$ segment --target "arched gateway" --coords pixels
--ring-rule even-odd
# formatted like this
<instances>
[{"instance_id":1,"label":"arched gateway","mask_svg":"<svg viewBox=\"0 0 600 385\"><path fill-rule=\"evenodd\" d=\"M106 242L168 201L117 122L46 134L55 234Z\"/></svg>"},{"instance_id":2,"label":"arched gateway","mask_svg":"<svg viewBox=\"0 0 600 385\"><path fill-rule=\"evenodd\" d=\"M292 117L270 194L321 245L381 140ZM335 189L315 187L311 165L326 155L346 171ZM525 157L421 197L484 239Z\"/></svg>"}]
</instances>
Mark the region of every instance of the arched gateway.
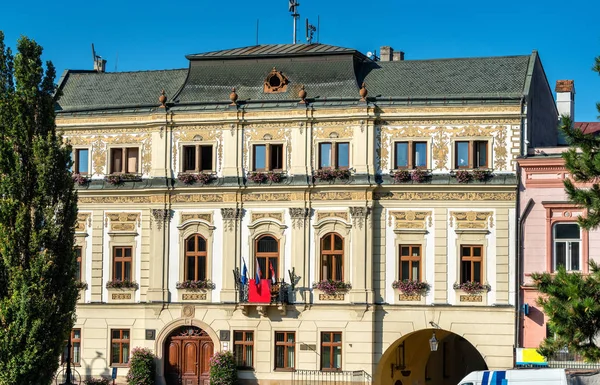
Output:
<instances>
[{"instance_id":1,"label":"arched gateway","mask_svg":"<svg viewBox=\"0 0 600 385\"><path fill-rule=\"evenodd\" d=\"M214 348L213 342L209 335L203 330L195 326L181 326L172 332L165 340L164 355L164 368L165 378L167 385L209 385L209 362L210 358L213 354Z\"/></svg>"},{"instance_id":2,"label":"arched gateway","mask_svg":"<svg viewBox=\"0 0 600 385\"><path fill-rule=\"evenodd\" d=\"M452 332L441 329L424 329L406 335L396 341L386 349L380 360L374 375L374 383L380 385L413 384L442 385L455 385L467 374L472 371L488 369L485 361L477 349L466 339ZM433 336L435 332L437 344L432 352L430 341Z\"/></svg>"}]
</instances>

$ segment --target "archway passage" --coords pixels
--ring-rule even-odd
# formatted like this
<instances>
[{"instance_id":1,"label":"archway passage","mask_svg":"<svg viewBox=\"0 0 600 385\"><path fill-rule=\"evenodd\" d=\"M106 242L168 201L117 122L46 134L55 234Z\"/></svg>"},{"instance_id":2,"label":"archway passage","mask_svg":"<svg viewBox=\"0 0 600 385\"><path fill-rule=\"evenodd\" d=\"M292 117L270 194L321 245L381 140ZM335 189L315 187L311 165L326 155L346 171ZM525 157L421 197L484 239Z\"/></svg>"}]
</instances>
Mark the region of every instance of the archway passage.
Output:
<instances>
[{"instance_id":1,"label":"archway passage","mask_svg":"<svg viewBox=\"0 0 600 385\"><path fill-rule=\"evenodd\" d=\"M184 326L177 329L166 339L165 346L165 378L168 385L209 385L210 381L209 375L210 367L209 362L214 350L213 342L207 333L203 330L194 326Z\"/></svg>"},{"instance_id":2,"label":"archway passage","mask_svg":"<svg viewBox=\"0 0 600 385\"><path fill-rule=\"evenodd\" d=\"M438 329L424 329L404 336L393 343L383 354L377 366L374 378L375 383L383 385L410 384L445 385L455 385L466 375L472 371L488 369L484 359L476 348L464 338L449 331ZM430 342L434 331L438 342L437 351L431 351Z\"/></svg>"}]
</instances>

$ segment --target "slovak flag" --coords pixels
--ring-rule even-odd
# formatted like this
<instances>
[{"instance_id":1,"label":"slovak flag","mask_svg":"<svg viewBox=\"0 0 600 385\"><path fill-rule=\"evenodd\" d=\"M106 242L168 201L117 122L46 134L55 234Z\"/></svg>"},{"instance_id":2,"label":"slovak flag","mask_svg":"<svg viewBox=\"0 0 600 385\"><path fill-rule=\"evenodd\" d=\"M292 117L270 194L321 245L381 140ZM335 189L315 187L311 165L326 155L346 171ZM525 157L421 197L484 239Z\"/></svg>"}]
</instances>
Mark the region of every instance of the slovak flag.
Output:
<instances>
[{"instance_id":1,"label":"slovak flag","mask_svg":"<svg viewBox=\"0 0 600 385\"><path fill-rule=\"evenodd\" d=\"M247 271L247 267L244 259L243 261L243 265L242 274L240 280L242 285L246 285L248 282Z\"/></svg>"},{"instance_id":2,"label":"slovak flag","mask_svg":"<svg viewBox=\"0 0 600 385\"><path fill-rule=\"evenodd\" d=\"M255 282L257 285L260 284L261 279L262 275L262 274L258 260L257 258L256 260L255 278Z\"/></svg>"},{"instance_id":3,"label":"slovak flag","mask_svg":"<svg viewBox=\"0 0 600 385\"><path fill-rule=\"evenodd\" d=\"M271 277L272 283L275 284L276 284L276 278L274 269L271 261L269 262L269 266Z\"/></svg>"}]
</instances>

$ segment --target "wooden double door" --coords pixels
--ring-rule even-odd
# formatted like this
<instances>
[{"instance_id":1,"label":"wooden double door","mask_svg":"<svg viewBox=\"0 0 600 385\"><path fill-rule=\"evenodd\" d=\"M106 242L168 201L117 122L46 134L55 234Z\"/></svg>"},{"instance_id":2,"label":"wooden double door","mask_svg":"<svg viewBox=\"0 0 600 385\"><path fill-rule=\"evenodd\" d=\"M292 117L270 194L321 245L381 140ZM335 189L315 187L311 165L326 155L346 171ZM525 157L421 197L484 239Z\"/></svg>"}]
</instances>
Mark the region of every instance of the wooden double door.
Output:
<instances>
[{"instance_id":1,"label":"wooden double door","mask_svg":"<svg viewBox=\"0 0 600 385\"><path fill-rule=\"evenodd\" d=\"M213 354L214 348L212 341L205 331L193 326L180 327L166 340L165 378L168 385L209 385L210 381L209 373L210 369L209 361Z\"/></svg>"}]
</instances>

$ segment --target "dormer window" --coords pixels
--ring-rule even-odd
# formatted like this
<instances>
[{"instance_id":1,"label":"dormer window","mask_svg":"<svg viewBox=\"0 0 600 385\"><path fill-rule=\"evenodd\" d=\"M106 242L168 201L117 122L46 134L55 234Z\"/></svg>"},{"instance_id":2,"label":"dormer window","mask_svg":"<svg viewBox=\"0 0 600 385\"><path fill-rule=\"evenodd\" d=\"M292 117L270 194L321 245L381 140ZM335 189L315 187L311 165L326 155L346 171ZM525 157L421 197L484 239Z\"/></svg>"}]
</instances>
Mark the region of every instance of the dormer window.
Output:
<instances>
[{"instance_id":1,"label":"dormer window","mask_svg":"<svg viewBox=\"0 0 600 385\"><path fill-rule=\"evenodd\" d=\"M287 78L279 71L274 67L271 71L267 76L264 82L263 92L268 93L278 93L287 91L287 85L289 82Z\"/></svg>"}]
</instances>

